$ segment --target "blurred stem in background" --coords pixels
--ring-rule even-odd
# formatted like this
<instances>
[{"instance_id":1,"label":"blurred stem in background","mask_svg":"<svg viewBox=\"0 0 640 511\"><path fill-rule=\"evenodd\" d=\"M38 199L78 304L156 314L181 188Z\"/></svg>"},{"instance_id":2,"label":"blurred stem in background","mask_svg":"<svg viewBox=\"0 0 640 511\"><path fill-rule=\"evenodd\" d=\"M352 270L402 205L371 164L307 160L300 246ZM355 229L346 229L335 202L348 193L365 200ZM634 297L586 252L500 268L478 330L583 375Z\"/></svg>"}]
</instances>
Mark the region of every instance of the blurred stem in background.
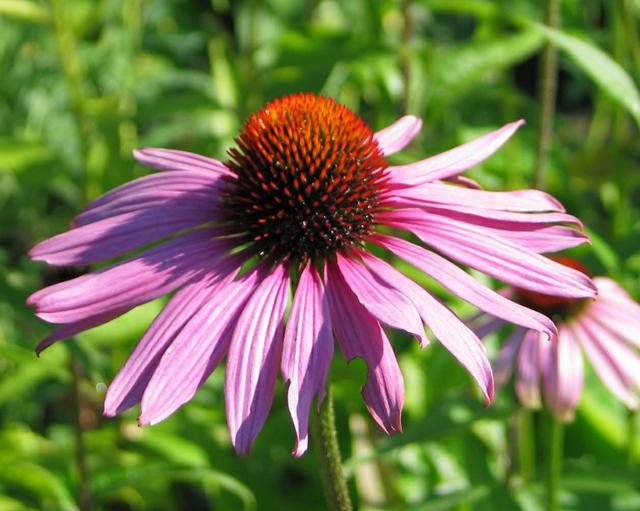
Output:
<instances>
[{"instance_id":1,"label":"blurred stem in background","mask_svg":"<svg viewBox=\"0 0 640 511\"><path fill-rule=\"evenodd\" d=\"M78 357L74 352L77 348L73 345L73 341L70 341L70 355L69 360L72 379L71 385L72 397L73 422L76 466L78 474L77 499L80 511L89 511L93 509L90 482L89 471L87 461L82 414L83 409L81 385L82 379L82 368Z\"/></svg>"},{"instance_id":2,"label":"blurred stem in background","mask_svg":"<svg viewBox=\"0 0 640 511\"><path fill-rule=\"evenodd\" d=\"M533 183L534 188L544 188L546 177L547 162L552 140L554 115L557 90L557 50L549 41L544 48L540 64L538 81L540 106L539 115L538 138ZM559 0L545 0L545 24L552 28L557 28L559 24Z\"/></svg>"},{"instance_id":3,"label":"blurred stem in background","mask_svg":"<svg viewBox=\"0 0 640 511\"><path fill-rule=\"evenodd\" d=\"M518 471L523 481L530 481L535 474L535 462L536 464L534 432L535 434L534 419L533 411L523 407L517 413L518 449Z\"/></svg>"},{"instance_id":4,"label":"blurred stem in background","mask_svg":"<svg viewBox=\"0 0 640 511\"><path fill-rule=\"evenodd\" d=\"M328 507L333 511L352 511L352 506L344 473L339 449L331 389L327 387L327 393L323 403L319 407L311 406L311 425L315 451L318 461Z\"/></svg>"},{"instance_id":5,"label":"blurred stem in background","mask_svg":"<svg viewBox=\"0 0 640 511\"><path fill-rule=\"evenodd\" d=\"M563 445L564 425L550 414L549 438L548 449L548 482L547 487L548 507L548 511L558 511L559 507L558 499L561 481L563 457Z\"/></svg>"},{"instance_id":6,"label":"blurred stem in background","mask_svg":"<svg viewBox=\"0 0 640 511\"><path fill-rule=\"evenodd\" d=\"M99 194L101 185L90 175L88 163L90 119L85 109L85 96L83 70L82 64L77 49L77 44L67 10L68 4L63 0L52 0L53 26L68 93L69 100L77 134L77 139L84 181L83 192L86 200Z\"/></svg>"}]
</instances>

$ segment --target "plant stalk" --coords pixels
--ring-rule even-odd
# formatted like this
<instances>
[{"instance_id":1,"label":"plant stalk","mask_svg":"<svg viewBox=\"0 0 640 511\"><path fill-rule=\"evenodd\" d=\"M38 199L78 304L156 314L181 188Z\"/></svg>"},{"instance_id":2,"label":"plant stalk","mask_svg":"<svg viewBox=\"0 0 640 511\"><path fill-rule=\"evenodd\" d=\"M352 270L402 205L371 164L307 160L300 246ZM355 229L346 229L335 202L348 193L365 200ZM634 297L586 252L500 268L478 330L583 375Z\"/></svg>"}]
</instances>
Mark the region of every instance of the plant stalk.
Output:
<instances>
[{"instance_id":1,"label":"plant stalk","mask_svg":"<svg viewBox=\"0 0 640 511\"><path fill-rule=\"evenodd\" d=\"M548 506L548 511L559 511L559 504L558 499L562 473L563 447L564 425L552 416L550 420L549 439L548 470L548 484L547 488Z\"/></svg>"},{"instance_id":2,"label":"plant stalk","mask_svg":"<svg viewBox=\"0 0 640 511\"><path fill-rule=\"evenodd\" d=\"M538 136L538 142L533 180L533 184L535 188L541 189L545 186L547 165L553 134L553 125L557 92L557 49L550 43L546 43L542 56L539 71L539 96L540 106ZM559 24L559 0L545 0L545 25L555 29Z\"/></svg>"},{"instance_id":3,"label":"plant stalk","mask_svg":"<svg viewBox=\"0 0 640 511\"><path fill-rule=\"evenodd\" d=\"M352 511L352 506L344 473L338 444L332 395L330 389L327 389L327 394L322 404L318 407L312 407L311 420L311 428L316 455L318 460L326 498L329 509L333 511Z\"/></svg>"}]
</instances>

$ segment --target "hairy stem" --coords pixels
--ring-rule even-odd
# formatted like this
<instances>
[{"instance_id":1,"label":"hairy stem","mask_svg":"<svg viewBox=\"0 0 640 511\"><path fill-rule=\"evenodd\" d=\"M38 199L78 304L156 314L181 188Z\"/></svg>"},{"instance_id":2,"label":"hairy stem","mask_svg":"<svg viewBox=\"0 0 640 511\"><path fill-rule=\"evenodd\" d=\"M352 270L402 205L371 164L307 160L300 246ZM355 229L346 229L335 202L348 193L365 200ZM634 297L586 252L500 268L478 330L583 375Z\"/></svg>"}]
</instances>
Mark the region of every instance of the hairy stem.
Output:
<instances>
[{"instance_id":1,"label":"hairy stem","mask_svg":"<svg viewBox=\"0 0 640 511\"><path fill-rule=\"evenodd\" d=\"M312 433L316 455L318 460L328 506L333 511L352 511L352 506L342 466L341 458L338 444L332 395L330 389L327 389L327 396L319 408L312 407L311 420Z\"/></svg>"}]
</instances>

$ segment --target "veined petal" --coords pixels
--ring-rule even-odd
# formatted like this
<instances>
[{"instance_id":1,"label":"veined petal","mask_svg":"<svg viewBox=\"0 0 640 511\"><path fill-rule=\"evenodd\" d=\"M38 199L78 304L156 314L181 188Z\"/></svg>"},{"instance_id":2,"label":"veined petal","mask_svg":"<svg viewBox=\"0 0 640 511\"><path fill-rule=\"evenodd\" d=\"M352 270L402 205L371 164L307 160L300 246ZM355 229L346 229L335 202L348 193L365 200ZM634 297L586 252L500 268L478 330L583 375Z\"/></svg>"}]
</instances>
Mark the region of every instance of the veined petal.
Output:
<instances>
[{"instance_id":1,"label":"veined petal","mask_svg":"<svg viewBox=\"0 0 640 511\"><path fill-rule=\"evenodd\" d=\"M369 240L388 249L398 256L421 270L454 294L467 302L492 315L510 322L542 332L554 340L557 332L552 321L544 315L518 304L497 293L478 282L470 275L441 256L401 239L384 235L377 235Z\"/></svg>"},{"instance_id":2,"label":"veined petal","mask_svg":"<svg viewBox=\"0 0 640 511\"><path fill-rule=\"evenodd\" d=\"M325 283L329 304L333 330L342 351L347 361L359 356L366 362L368 370L367 382L362 391L367 407L373 418L386 433L393 434L401 431L401 414L404 401L404 382L395 355L387 337L380 325L361 303L349 287L336 267L328 264L325 268Z\"/></svg>"},{"instance_id":3,"label":"veined petal","mask_svg":"<svg viewBox=\"0 0 640 511\"><path fill-rule=\"evenodd\" d=\"M452 149L415 163L390 168L390 178L395 182L415 186L434 181L450 178L473 167L490 156L506 142L524 122L524 119L508 124L499 129Z\"/></svg>"},{"instance_id":4,"label":"veined petal","mask_svg":"<svg viewBox=\"0 0 640 511\"><path fill-rule=\"evenodd\" d=\"M607 388L630 408L636 409L640 403L639 397L640 381L640 358L637 353L624 343L603 329L586 315L581 315L572 325L575 334L596 373Z\"/></svg>"},{"instance_id":5,"label":"veined petal","mask_svg":"<svg viewBox=\"0 0 640 511\"><path fill-rule=\"evenodd\" d=\"M229 168L220 161L197 154L184 151L175 150L160 148L145 148L133 151L134 157L142 164L156 169L163 170L204 171L215 173L222 175L234 175Z\"/></svg>"},{"instance_id":6,"label":"veined petal","mask_svg":"<svg viewBox=\"0 0 640 511\"><path fill-rule=\"evenodd\" d=\"M209 173L186 171L168 171L161 173L148 175L123 184L92 201L72 221L72 226L76 227L114 216L129 212L147 209L157 206L177 204L180 208L189 208L189 199L193 201L192 208L213 206L218 202L220 177L213 173ZM204 206L203 201L208 201L210 205Z\"/></svg>"},{"instance_id":7,"label":"veined petal","mask_svg":"<svg viewBox=\"0 0 640 511\"><path fill-rule=\"evenodd\" d=\"M376 279L365 266L351 258L337 254L336 259L338 268L347 284L363 306L378 320L391 327L401 329L415 336L423 345L428 342L419 316L415 306L406 296Z\"/></svg>"},{"instance_id":8,"label":"veined petal","mask_svg":"<svg viewBox=\"0 0 640 511\"><path fill-rule=\"evenodd\" d=\"M163 354L173 341L184 326L200 307L211 295L211 284L208 279L195 281L187 284L176 293L155 319L109 387L106 396L104 404L104 416L114 416L124 411L139 402L147 385L160 361Z\"/></svg>"},{"instance_id":9,"label":"veined petal","mask_svg":"<svg viewBox=\"0 0 640 511\"><path fill-rule=\"evenodd\" d=\"M297 440L293 455L300 456L306 451L308 444L308 418L313 396L316 395L318 407L324 398L327 374L333 354L333 338L328 303L321 278L311 262L302 272L295 294L285 333L281 368L284 380L289 383L287 398L289 409L296 432Z\"/></svg>"},{"instance_id":10,"label":"veined petal","mask_svg":"<svg viewBox=\"0 0 640 511\"><path fill-rule=\"evenodd\" d=\"M587 314L603 328L622 339L640 348L640 315L636 316L632 316L625 310L608 303L603 302L598 300L589 306Z\"/></svg>"},{"instance_id":11,"label":"veined petal","mask_svg":"<svg viewBox=\"0 0 640 511\"><path fill-rule=\"evenodd\" d=\"M182 405L191 399L226 354L237 319L256 283L256 272L251 272L236 281L233 274L211 287L208 296L179 332L164 353L144 391L141 402L140 425L153 424L162 421Z\"/></svg>"},{"instance_id":12,"label":"veined petal","mask_svg":"<svg viewBox=\"0 0 640 511\"><path fill-rule=\"evenodd\" d=\"M36 315L48 322L66 324L80 321L112 311L129 309L168 293L205 272L215 274L219 271L228 271L215 266L225 258L229 242L211 239L211 231L203 230L194 232L162 244L134 257L92 273L39 290L28 299L27 303L36 308Z\"/></svg>"},{"instance_id":13,"label":"veined petal","mask_svg":"<svg viewBox=\"0 0 640 511\"><path fill-rule=\"evenodd\" d=\"M283 322L289 286L289 277L283 266L279 265L270 273L263 276L261 281L246 305L238 320L233 334L227 359L225 386L225 395L227 418L232 443L239 454L248 453L255 438L261 429L271 407L278 368L281 360L284 328Z\"/></svg>"},{"instance_id":14,"label":"veined petal","mask_svg":"<svg viewBox=\"0 0 640 511\"><path fill-rule=\"evenodd\" d=\"M560 420L565 421L572 420L582 392L584 376L583 357L578 344L571 329L566 325L562 325L558 331L558 339L556 343L541 342L541 362L543 378L543 388L545 399L549 407Z\"/></svg>"},{"instance_id":15,"label":"veined petal","mask_svg":"<svg viewBox=\"0 0 640 511\"><path fill-rule=\"evenodd\" d=\"M443 345L469 372L478 383L488 404L492 401L494 392L493 373L484 346L478 338L451 310L441 303L423 288L385 262L369 254L362 254L363 259L374 275L380 278L410 300L415 306L423 321Z\"/></svg>"},{"instance_id":16,"label":"veined petal","mask_svg":"<svg viewBox=\"0 0 640 511\"><path fill-rule=\"evenodd\" d=\"M539 333L529 330L525 335L520 348L517 359L518 363L517 374L515 386L516 392L521 402L526 406L530 408L537 409L541 407L540 390L540 376L539 343L549 341L541 338Z\"/></svg>"},{"instance_id":17,"label":"veined petal","mask_svg":"<svg viewBox=\"0 0 640 511\"><path fill-rule=\"evenodd\" d=\"M596 289L590 278L583 273L563 265L489 232L477 226L417 210L397 210L380 213L380 221L389 225L409 230L418 236L421 240L454 259L514 286L543 293L576 298L583 297L595 297Z\"/></svg>"},{"instance_id":18,"label":"veined petal","mask_svg":"<svg viewBox=\"0 0 640 511\"><path fill-rule=\"evenodd\" d=\"M194 209L181 210L178 208L172 209L169 218L163 209L156 208L148 211L126 213L75 228L41 242L30 250L29 255L33 260L44 261L52 265L87 265L114 258L136 249L160 240L178 232L204 224L215 219L215 215L207 209L198 210Z\"/></svg>"},{"instance_id":19,"label":"veined petal","mask_svg":"<svg viewBox=\"0 0 640 511\"><path fill-rule=\"evenodd\" d=\"M444 204L453 207L469 207L492 210L518 212L566 212L561 203L547 193L531 189L503 192L479 190L433 182L418 187L394 188L384 197L385 204L397 207L411 207Z\"/></svg>"},{"instance_id":20,"label":"veined petal","mask_svg":"<svg viewBox=\"0 0 640 511\"><path fill-rule=\"evenodd\" d=\"M410 115L402 117L391 125L375 133L375 137L382 151L385 156L398 152L408 145L412 141L422 128L422 121L420 118Z\"/></svg>"}]
</instances>

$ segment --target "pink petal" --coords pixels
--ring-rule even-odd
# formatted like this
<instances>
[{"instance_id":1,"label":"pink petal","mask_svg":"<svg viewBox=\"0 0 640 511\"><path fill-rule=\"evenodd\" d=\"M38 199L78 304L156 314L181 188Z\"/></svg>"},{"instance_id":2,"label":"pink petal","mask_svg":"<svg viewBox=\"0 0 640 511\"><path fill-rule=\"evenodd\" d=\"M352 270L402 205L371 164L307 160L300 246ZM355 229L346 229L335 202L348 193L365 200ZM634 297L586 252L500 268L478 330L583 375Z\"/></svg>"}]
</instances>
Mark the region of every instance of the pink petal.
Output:
<instances>
[{"instance_id":1,"label":"pink petal","mask_svg":"<svg viewBox=\"0 0 640 511\"><path fill-rule=\"evenodd\" d=\"M597 291L591 279L581 272L555 262L534 252L471 224L417 210L396 210L380 213L379 218L382 223L409 230L418 236L421 240L454 259L514 286L547 294L570 297L594 297Z\"/></svg>"},{"instance_id":2,"label":"pink petal","mask_svg":"<svg viewBox=\"0 0 640 511\"><path fill-rule=\"evenodd\" d=\"M225 387L225 395L227 418L232 443L239 454L248 453L268 414L272 402L278 367L281 361L283 337L283 323L289 287L289 277L283 266L279 265L269 274L264 276L240 316L233 334L227 360Z\"/></svg>"},{"instance_id":3,"label":"pink petal","mask_svg":"<svg viewBox=\"0 0 640 511\"><path fill-rule=\"evenodd\" d=\"M256 272L251 272L235 282L232 275L210 288L209 296L178 333L170 345L166 350L146 387L141 403L141 414L138 424L154 424L163 420L192 398L227 353L232 334L238 318L256 283Z\"/></svg>"},{"instance_id":4,"label":"pink petal","mask_svg":"<svg viewBox=\"0 0 640 511\"><path fill-rule=\"evenodd\" d=\"M411 301L419 312L421 318L447 350L464 366L478 383L484 395L486 402L490 403L493 398L494 390L493 373L484 346L478 338L454 313L420 286L382 260L368 254L362 254L364 261L371 269L373 274L381 278L389 285Z\"/></svg>"},{"instance_id":5,"label":"pink petal","mask_svg":"<svg viewBox=\"0 0 640 511\"><path fill-rule=\"evenodd\" d=\"M495 131L477 138L460 146L418 162L407 165L392 167L389 174L393 181L414 186L434 181L450 178L473 167L490 156L506 142L525 121L520 120L506 125Z\"/></svg>"},{"instance_id":6,"label":"pink petal","mask_svg":"<svg viewBox=\"0 0 640 511\"><path fill-rule=\"evenodd\" d=\"M427 341L422 323L413 303L402 294L374 277L365 266L351 258L347 258L337 253L337 266L347 284L363 306L378 320L391 327L401 329L415 336L425 345Z\"/></svg>"},{"instance_id":7,"label":"pink petal","mask_svg":"<svg viewBox=\"0 0 640 511\"><path fill-rule=\"evenodd\" d=\"M139 402L164 353L187 323L199 309L211 296L215 286L212 287L209 279L201 279L188 284L178 291L155 319L109 387L106 396L104 404L104 415L113 416L124 411Z\"/></svg>"},{"instance_id":8,"label":"pink petal","mask_svg":"<svg viewBox=\"0 0 640 511\"><path fill-rule=\"evenodd\" d=\"M504 327L506 323L502 319L492 318L478 325L473 327L472 330L476 335L477 337L481 339L489 335L498 331Z\"/></svg>"},{"instance_id":9,"label":"pink petal","mask_svg":"<svg viewBox=\"0 0 640 511\"><path fill-rule=\"evenodd\" d=\"M576 336L595 371L601 380L610 391L630 408L635 409L639 406L638 391L640 384L640 358L637 353L624 343L610 334L587 316L583 314L572 324Z\"/></svg>"},{"instance_id":10,"label":"pink petal","mask_svg":"<svg viewBox=\"0 0 640 511\"><path fill-rule=\"evenodd\" d=\"M347 361L359 356L364 359L368 369L367 382L362 392L368 409L374 419L385 432L392 434L402 431L401 414L404 401L404 382L395 355L387 337L380 325L359 301L351 290L334 264L327 264L325 268L325 282L334 334Z\"/></svg>"},{"instance_id":11,"label":"pink petal","mask_svg":"<svg viewBox=\"0 0 640 511\"><path fill-rule=\"evenodd\" d=\"M630 316L627 310L603 302L597 301L589 305L588 313L591 318L612 334L640 348L640 316Z\"/></svg>"},{"instance_id":12,"label":"pink petal","mask_svg":"<svg viewBox=\"0 0 640 511\"><path fill-rule=\"evenodd\" d=\"M212 233L207 230L194 232L157 246L141 254L114 265L86 275L39 290L28 299L27 303L36 308L36 314L46 321L66 324L80 321L115 310L127 310L170 292L196 277L206 272L217 272L216 265L224 258L228 248L227 242L210 238Z\"/></svg>"},{"instance_id":13,"label":"pink petal","mask_svg":"<svg viewBox=\"0 0 640 511\"><path fill-rule=\"evenodd\" d=\"M520 401L527 407L536 409L541 406L540 391L540 384L539 343L549 341L541 338L539 333L534 331L528 331L525 335L518 354L518 367L515 388Z\"/></svg>"},{"instance_id":14,"label":"pink petal","mask_svg":"<svg viewBox=\"0 0 640 511\"><path fill-rule=\"evenodd\" d=\"M413 187L393 187L385 198L385 203L391 206L402 207L408 207L438 205L449 205L449 207L470 207L482 209L517 212L565 212L564 208L561 203L547 193L530 189L506 192L498 192L472 189L435 182Z\"/></svg>"},{"instance_id":15,"label":"pink petal","mask_svg":"<svg viewBox=\"0 0 640 511\"><path fill-rule=\"evenodd\" d=\"M412 141L422 128L422 121L420 118L410 115L402 117L391 125L375 133L375 137L382 151L385 156L398 152L404 148Z\"/></svg>"},{"instance_id":16,"label":"pink petal","mask_svg":"<svg viewBox=\"0 0 640 511\"><path fill-rule=\"evenodd\" d=\"M134 157L142 164L156 169L163 170L205 171L216 173L222 175L234 175L231 170L220 161L197 154L188 152L161 148L145 148L133 151Z\"/></svg>"},{"instance_id":17,"label":"pink petal","mask_svg":"<svg viewBox=\"0 0 640 511\"><path fill-rule=\"evenodd\" d=\"M182 210L207 209L212 211L220 199L219 188L221 181L218 175L211 173L207 173L187 171L169 171L162 173L149 175L126 183L105 194L89 204L84 209L72 222L73 227L77 227L125 213L146 211L154 207L175 208Z\"/></svg>"},{"instance_id":18,"label":"pink petal","mask_svg":"<svg viewBox=\"0 0 640 511\"><path fill-rule=\"evenodd\" d=\"M494 365L495 371L495 378L496 384L499 389L506 385L511 377L516 362L517 356L520 351L524 338L528 331L526 328L516 328L507 338L499 353L498 357Z\"/></svg>"},{"instance_id":19,"label":"pink petal","mask_svg":"<svg viewBox=\"0 0 640 511\"><path fill-rule=\"evenodd\" d=\"M57 328L37 345L35 350L37 355L53 344L61 340L67 339L92 328L110 321L129 311L129 307L121 309L109 310L104 313L97 315L71 323L61 325Z\"/></svg>"},{"instance_id":20,"label":"pink petal","mask_svg":"<svg viewBox=\"0 0 640 511\"><path fill-rule=\"evenodd\" d=\"M300 457L306 450L308 445L308 418L313 396L317 395L318 407L324 398L327 375L333 354L333 340L328 302L324 290L321 277L310 262L302 273L297 287L285 333L281 368L284 380L289 383L287 396L289 409L296 432L297 441L293 454Z\"/></svg>"},{"instance_id":21,"label":"pink petal","mask_svg":"<svg viewBox=\"0 0 640 511\"><path fill-rule=\"evenodd\" d=\"M53 265L87 265L117 257L133 250L155 242L186 229L192 228L214 220L216 216L206 209L198 210L181 210L177 208L170 209L170 214L159 207L147 211L126 213L76 228L48 239L36 245L30 250L29 255L32 259L43 261Z\"/></svg>"},{"instance_id":22,"label":"pink petal","mask_svg":"<svg viewBox=\"0 0 640 511\"><path fill-rule=\"evenodd\" d=\"M474 224L501 229L536 229L548 224L568 224L583 230L583 223L575 216L562 212L541 213L517 212L483 208L465 205L448 204L435 202L420 205L419 208L431 213L440 214L454 219L467 221Z\"/></svg>"},{"instance_id":23,"label":"pink petal","mask_svg":"<svg viewBox=\"0 0 640 511\"><path fill-rule=\"evenodd\" d=\"M457 296L484 311L503 320L536 330L545 334L550 338L555 339L556 329L552 321L545 316L510 300L481 284L461 269L439 255L399 238L382 235L376 235L371 241L386 248L421 270Z\"/></svg>"},{"instance_id":24,"label":"pink petal","mask_svg":"<svg viewBox=\"0 0 640 511\"><path fill-rule=\"evenodd\" d=\"M562 325L558 332L558 339L556 343L541 342L541 347L543 378L543 387L545 398L550 408L561 421L569 421L573 419L575 411L580 399L583 387L584 375L583 357L578 344L572 331L567 325Z\"/></svg>"}]
</instances>

